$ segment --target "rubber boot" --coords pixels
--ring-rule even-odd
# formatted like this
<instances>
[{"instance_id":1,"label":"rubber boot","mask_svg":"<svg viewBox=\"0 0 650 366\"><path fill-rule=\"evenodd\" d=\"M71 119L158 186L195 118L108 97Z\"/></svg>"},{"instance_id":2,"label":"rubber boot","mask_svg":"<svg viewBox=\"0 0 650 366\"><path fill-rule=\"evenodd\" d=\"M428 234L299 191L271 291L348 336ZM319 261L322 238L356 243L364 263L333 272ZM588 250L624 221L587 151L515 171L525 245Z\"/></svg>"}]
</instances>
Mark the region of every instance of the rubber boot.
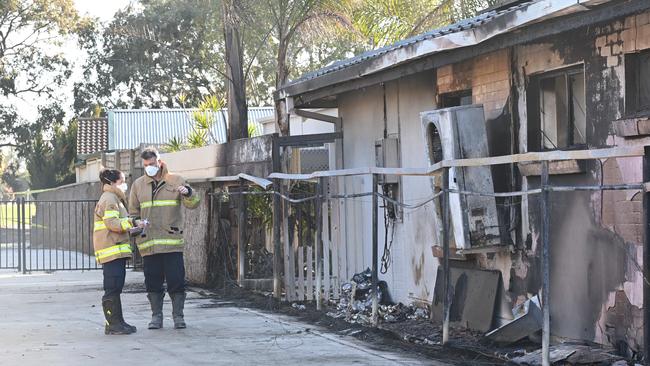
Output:
<instances>
[{"instance_id":1,"label":"rubber boot","mask_svg":"<svg viewBox=\"0 0 650 366\"><path fill-rule=\"evenodd\" d=\"M122 324L119 319L119 314L121 313L121 309L118 309L120 305L118 297L112 296L113 297L104 298L102 302L103 311L106 319L105 330L105 335L121 335L134 333L131 329Z\"/></svg>"},{"instance_id":2,"label":"rubber boot","mask_svg":"<svg viewBox=\"0 0 650 366\"><path fill-rule=\"evenodd\" d=\"M148 325L148 329L159 329L163 327L163 312L162 314L163 305L164 293L149 292L147 295L151 306L152 314L152 320Z\"/></svg>"},{"instance_id":3,"label":"rubber boot","mask_svg":"<svg viewBox=\"0 0 650 366\"><path fill-rule=\"evenodd\" d=\"M118 296L117 299L119 306L118 304L117 310L119 311L118 318L121 324L129 329L134 333L138 330L137 329L136 327L126 323L123 317L123 312L121 300L121 297Z\"/></svg>"},{"instance_id":4,"label":"rubber boot","mask_svg":"<svg viewBox=\"0 0 650 366\"><path fill-rule=\"evenodd\" d=\"M172 312L174 324L174 329L182 329L186 328L186 324L184 320L184 304L186 297L186 292L180 292L178 293L171 293L170 295L172 302L172 308L173 308Z\"/></svg>"}]
</instances>

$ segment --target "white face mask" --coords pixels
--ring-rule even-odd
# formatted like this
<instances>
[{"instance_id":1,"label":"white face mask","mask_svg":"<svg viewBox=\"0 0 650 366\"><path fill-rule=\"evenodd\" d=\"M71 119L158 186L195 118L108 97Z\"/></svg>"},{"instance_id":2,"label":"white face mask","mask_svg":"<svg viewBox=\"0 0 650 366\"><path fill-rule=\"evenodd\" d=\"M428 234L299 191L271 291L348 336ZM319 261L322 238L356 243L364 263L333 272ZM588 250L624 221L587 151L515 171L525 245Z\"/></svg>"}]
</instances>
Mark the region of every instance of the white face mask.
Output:
<instances>
[{"instance_id":1,"label":"white face mask","mask_svg":"<svg viewBox=\"0 0 650 366\"><path fill-rule=\"evenodd\" d=\"M158 173L159 169L159 167L157 166L146 166L145 168L145 172L148 176L152 177L156 175Z\"/></svg>"},{"instance_id":2,"label":"white face mask","mask_svg":"<svg viewBox=\"0 0 650 366\"><path fill-rule=\"evenodd\" d=\"M128 188L127 182L126 184L125 182L117 186L121 191L126 192Z\"/></svg>"}]
</instances>

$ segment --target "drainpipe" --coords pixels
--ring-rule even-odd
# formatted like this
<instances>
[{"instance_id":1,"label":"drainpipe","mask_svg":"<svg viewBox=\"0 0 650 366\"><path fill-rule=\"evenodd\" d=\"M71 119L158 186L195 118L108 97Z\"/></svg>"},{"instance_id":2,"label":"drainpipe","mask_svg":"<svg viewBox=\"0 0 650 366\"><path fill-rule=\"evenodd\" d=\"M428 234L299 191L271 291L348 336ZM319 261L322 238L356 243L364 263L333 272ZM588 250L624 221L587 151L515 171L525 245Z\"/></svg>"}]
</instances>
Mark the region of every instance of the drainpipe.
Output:
<instances>
[{"instance_id":1,"label":"drainpipe","mask_svg":"<svg viewBox=\"0 0 650 366\"><path fill-rule=\"evenodd\" d=\"M650 284L648 284L648 278L650 275L650 211L650 193L644 189L643 196L643 285L643 365L650 366ZM650 182L650 146L644 147L643 164L643 183Z\"/></svg>"},{"instance_id":2,"label":"drainpipe","mask_svg":"<svg viewBox=\"0 0 650 366\"><path fill-rule=\"evenodd\" d=\"M449 260L450 252L450 216L451 214L449 200L449 167L443 168L442 181L442 208L441 210L443 222L442 238L443 252L443 285L443 335L442 344L445 345L449 342L449 338L450 306L451 306L451 289L450 266Z\"/></svg>"},{"instance_id":3,"label":"drainpipe","mask_svg":"<svg viewBox=\"0 0 650 366\"><path fill-rule=\"evenodd\" d=\"M377 174L372 174L372 242L372 322L374 326L378 326L379 319L378 308L379 308L378 289L378 262L379 258L378 251L378 190L378 178Z\"/></svg>"}]
</instances>

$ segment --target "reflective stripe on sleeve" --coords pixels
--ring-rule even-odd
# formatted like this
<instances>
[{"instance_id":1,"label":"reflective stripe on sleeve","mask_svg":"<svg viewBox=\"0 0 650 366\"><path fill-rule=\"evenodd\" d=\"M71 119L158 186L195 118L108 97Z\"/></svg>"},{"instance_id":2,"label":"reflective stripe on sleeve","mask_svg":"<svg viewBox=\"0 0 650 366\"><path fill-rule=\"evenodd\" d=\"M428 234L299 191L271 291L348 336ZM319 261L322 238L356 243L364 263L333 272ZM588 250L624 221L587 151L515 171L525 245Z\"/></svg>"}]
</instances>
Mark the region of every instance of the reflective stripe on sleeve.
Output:
<instances>
[{"instance_id":1,"label":"reflective stripe on sleeve","mask_svg":"<svg viewBox=\"0 0 650 366\"><path fill-rule=\"evenodd\" d=\"M121 226L124 231L128 231L127 230L132 228L133 227L131 224L130 220L128 218L124 218L122 219L121 220Z\"/></svg>"},{"instance_id":2,"label":"reflective stripe on sleeve","mask_svg":"<svg viewBox=\"0 0 650 366\"><path fill-rule=\"evenodd\" d=\"M103 249L99 250L95 252L95 256L98 260L106 258L114 255L123 253L128 254L132 254L131 248L130 244L119 244Z\"/></svg>"},{"instance_id":3,"label":"reflective stripe on sleeve","mask_svg":"<svg viewBox=\"0 0 650 366\"><path fill-rule=\"evenodd\" d=\"M106 210L104 213L103 219L114 218L119 218L120 216L120 215L119 211Z\"/></svg>"},{"instance_id":4,"label":"reflective stripe on sleeve","mask_svg":"<svg viewBox=\"0 0 650 366\"><path fill-rule=\"evenodd\" d=\"M104 222L102 221L95 221L94 224L94 231L106 230L107 228Z\"/></svg>"}]
</instances>

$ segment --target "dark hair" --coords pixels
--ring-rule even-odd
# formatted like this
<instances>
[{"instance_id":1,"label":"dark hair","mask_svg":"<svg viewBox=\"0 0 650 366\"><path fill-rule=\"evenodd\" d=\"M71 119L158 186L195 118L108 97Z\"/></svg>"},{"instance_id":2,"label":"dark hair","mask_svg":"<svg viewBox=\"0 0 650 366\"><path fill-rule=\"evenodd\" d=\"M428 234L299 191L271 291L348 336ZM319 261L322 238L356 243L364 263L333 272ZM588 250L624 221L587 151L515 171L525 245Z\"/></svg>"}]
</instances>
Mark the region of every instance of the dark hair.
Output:
<instances>
[{"instance_id":1,"label":"dark hair","mask_svg":"<svg viewBox=\"0 0 650 366\"><path fill-rule=\"evenodd\" d=\"M120 170L104 169L102 170L101 170L99 175L100 181L104 184L110 185L111 183L115 183L116 181L120 179L123 174Z\"/></svg>"},{"instance_id":2,"label":"dark hair","mask_svg":"<svg viewBox=\"0 0 650 366\"><path fill-rule=\"evenodd\" d=\"M159 153L157 149L153 147L148 147L143 150L140 156L144 160L149 160L155 158L159 158Z\"/></svg>"}]
</instances>

